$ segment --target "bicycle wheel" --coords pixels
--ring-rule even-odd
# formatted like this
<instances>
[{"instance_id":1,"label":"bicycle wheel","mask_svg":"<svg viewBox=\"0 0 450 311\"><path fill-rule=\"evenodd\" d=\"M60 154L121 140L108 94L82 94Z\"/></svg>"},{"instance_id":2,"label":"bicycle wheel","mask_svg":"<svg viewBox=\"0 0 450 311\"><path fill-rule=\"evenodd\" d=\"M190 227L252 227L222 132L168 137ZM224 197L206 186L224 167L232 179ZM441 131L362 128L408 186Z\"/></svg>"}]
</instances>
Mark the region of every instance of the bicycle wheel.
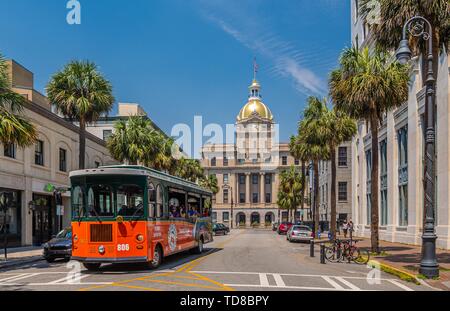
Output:
<instances>
[{"instance_id":1,"label":"bicycle wheel","mask_svg":"<svg viewBox=\"0 0 450 311\"><path fill-rule=\"evenodd\" d=\"M360 264L367 264L370 258L370 254L368 250L360 249L356 248L352 250L352 259L355 263Z\"/></svg>"},{"instance_id":2,"label":"bicycle wheel","mask_svg":"<svg viewBox=\"0 0 450 311\"><path fill-rule=\"evenodd\" d=\"M342 251L338 247L334 246L330 247L325 247L325 257L328 261L333 262L339 262L341 259L342 255Z\"/></svg>"}]
</instances>

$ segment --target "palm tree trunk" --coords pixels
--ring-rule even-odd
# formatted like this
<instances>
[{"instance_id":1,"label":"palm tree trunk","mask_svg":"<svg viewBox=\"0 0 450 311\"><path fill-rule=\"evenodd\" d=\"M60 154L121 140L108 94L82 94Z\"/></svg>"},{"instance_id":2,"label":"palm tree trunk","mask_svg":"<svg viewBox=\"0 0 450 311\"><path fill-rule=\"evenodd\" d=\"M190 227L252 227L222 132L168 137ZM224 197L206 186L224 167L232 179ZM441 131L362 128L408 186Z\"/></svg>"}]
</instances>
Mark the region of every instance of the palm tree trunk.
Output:
<instances>
[{"instance_id":1,"label":"palm tree trunk","mask_svg":"<svg viewBox=\"0 0 450 311\"><path fill-rule=\"evenodd\" d=\"M301 220L303 221L304 203L305 196L306 180L306 175L305 177L306 170L305 165L305 161L302 161L301 167L302 175L301 180L302 178L302 182L301 199Z\"/></svg>"},{"instance_id":2,"label":"palm tree trunk","mask_svg":"<svg viewBox=\"0 0 450 311\"><path fill-rule=\"evenodd\" d=\"M376 115L372 115L370 119L372 148L372 157L371 180L371 251L378 254L379 252L379 224L378 201L378 189L379 167L378 158L379 160L378 147L378 120Z\"/></svg>"},{"instance_id":3,"label":"palm tree trunk","mask_svg":"<svg viewBox=\"0 0 450 311\"><path fill-rule=\"evenodd\" d=\"M335 237L336 227L336 220L337 216L336 205L336 154L334 146L331 146L330 150L331 160L331 198L330 203L331 211L330 222L331 220L330 231L331 233L333 238Z\"/></svg>"},{"instance_id":4,"label":"palm tree trunk","mask_svg":"<svg viewBox=\"0 0 450 311\"><path fill-rule=\"evenodd\" d=\"M79 141L79 169L85 169L85 149L86 141L86 123L84 119L85 118L80 118L80 122Z\"/></svg>"},{"instance_id":5,"label":"palm tree trunk","mask_svg":"<svg viewBox=\"0 0 450 311\"><path fill-rule=\"evenodd\" d=\"M313 188L314 194L314 227L315 237L318 237L318 233L320 217L319 210L319 201L318 203L319 197L319 175L318 162L316 159L313 164L314 172L314 190Z\"/></svg>"}]
</instances>

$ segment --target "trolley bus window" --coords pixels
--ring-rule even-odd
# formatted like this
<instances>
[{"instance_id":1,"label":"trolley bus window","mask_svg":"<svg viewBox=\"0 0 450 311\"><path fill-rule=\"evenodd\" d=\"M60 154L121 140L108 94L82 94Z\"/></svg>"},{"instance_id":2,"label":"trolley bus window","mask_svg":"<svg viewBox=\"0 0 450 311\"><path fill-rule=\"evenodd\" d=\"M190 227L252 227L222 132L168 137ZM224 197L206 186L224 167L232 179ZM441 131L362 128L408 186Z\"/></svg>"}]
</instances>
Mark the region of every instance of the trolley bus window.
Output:
<instances>
[{"instance_id":1,"label":"trolley bus window","mask_svg":"<svg viewBox=\"0 0 450 311\"><path fill-rule=\"evenodd\" d=\"M140 186L133 184L125 184L117 187L117 198L116 200L118 215L125 216L144 216L143 199L143 190Z\"/></svg>"},{"instance_id":2,"label":"trolley bus window","mask_svg":"<svg viewBox=\"0 0 450 311\"><path fill-rule=\"evenodd\" d=\"M71 194L72 200L72 214L74 218L83 217L84 215L83 193L83 189L80 186L76 186L72 188L72 196Z\"/></svg>"},{"instance_id":3,"label":"trolley bus window","mask_svg":"<svg viewBox=\"0 0 450 311\"><path fill-rule=\"evenodd\" d=\"M91 217L101 216L106 217L110 217L114 216L112 201L113 195L112 187L108 185L97 184L95 185L90 185L88 188L87 204L88 208L88 216Z\"/></svg>"},{"instance_id":4,"label":"trolley bus window","mask_svg":"<svg viewBox=\"0 0 450 311\"><path fill-rule=\"evenodd\" d=\"M202 217L210 217L211 215L211 213L212 201L210 197L202 197Z\"/></svg>"},{"instance_id":5,"label":"trolley bus window","mask_svg":"<svg viewBox=\"0 0 450 311\"><path fill-rule=\"evenodd\" d=\"M148 196L149 206L148 204L149 209L148 214L150 218L155 218L157 217L156 198L156 190L153 184L151 183L149 183L148 188Z\"/></svg>"},{"instance_id":6,"label":"trolley bus window","mask_svg":"<svg viewBox=\"0 0 450 311\"><path fill-rule=\"evenodd\" d=\"M157 212L156 217L158 218L162 218L163 216L163 194L162 187L159 185L158 184L156 188L157 196L156 200L157 206Z\"/></svg>"}]
</instances>

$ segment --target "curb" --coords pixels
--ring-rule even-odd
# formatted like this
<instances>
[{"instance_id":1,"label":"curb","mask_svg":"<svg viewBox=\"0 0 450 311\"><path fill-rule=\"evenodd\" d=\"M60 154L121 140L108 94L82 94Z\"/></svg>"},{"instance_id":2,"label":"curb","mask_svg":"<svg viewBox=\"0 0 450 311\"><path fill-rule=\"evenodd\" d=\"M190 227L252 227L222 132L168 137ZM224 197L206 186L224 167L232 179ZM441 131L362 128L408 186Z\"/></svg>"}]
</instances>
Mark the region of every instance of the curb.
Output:
<instances>
[{"instance_id":1,"label":"curb","mask_svg":"<svg viewBox=\"0 0 450 311\"><path fill-rule=\"evenodd\" d=\"M0 271L4 269L5 269L18 266L35 262L45 259L41 256L35 256L25 260L12 260L5 262L0 263Z\"/></svg>"},{"instance_id":2,"label":"curb","mask_svg":"<svg viewBox=\"0 0 450 311\"><path fill-rule=\"evenodd\" d=\"M405 281L407 281L413 283L417 285L423 285L420 279L417 278L417 276L411 273L407 272L403 270L376 260L369 260L368 265L374 268L379 267L381 271L383 271L392 275L396 276Z\"/></svg>"}]
</instances>

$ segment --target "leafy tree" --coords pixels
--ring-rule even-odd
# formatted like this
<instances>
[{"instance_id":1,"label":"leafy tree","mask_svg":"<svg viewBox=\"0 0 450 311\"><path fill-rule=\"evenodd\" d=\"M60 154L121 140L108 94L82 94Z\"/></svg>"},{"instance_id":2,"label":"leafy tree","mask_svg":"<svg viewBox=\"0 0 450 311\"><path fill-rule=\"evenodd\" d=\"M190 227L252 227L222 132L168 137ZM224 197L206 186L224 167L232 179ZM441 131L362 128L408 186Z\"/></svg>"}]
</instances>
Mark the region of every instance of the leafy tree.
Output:
<instances>
[{"instance_id":1,"label":"leafy tree","mask_svg":"<svg viewBox=\"0 0 450 311\"><path fill-rule=\"evenodd\" d=\"M298 206L302 200L302 192L304 185L302 182L302 176L300 172L298 172L295 166L291 166L289 170L283 171L280 175L280 184L278 194L278 205L282 208L288 210L289 220L291 219L291 213L294 212L294 218L296 213Z\"/></svg>"},{"instance_id":2,"label":"leafy tree","mask_svg":"<svg viewBox=\"0 0 450 311\"><path fill-rule=\"evenodd\" d=\"M37 133L33 124L26 118L22 116L23 108L26 102L25 98L11 89L11 82L8 73L8 65L2 55L0 53L0 143L5 144L16 144L21 147L25 147L33 144L37 138Z\"/></svg>"},{"instance_id":3,"label":"leafy tree","mask_svg":"<svg viewBox=\"0 0 450 311\"><path fill-rule=\"evenodd\" d=\"M378 206L378 191L379 165L378 138L379 126L386 112L406 102L408 98L409 67L390 60L389 54L376 50L370 54L367 47L361 51L353 47L345 50L340 59L340 68L333 71L329 80L330 93L336 108L354 119L365 120L370 127L372 145L371 194L371 244L372 252L379 253L379 236L378 227L379 223Z\"/></svg>"},{"instance_id":4,"label":"leafy tree","mask_svg":"<svg viewBox=\"0 0 450 311\"><path fill-rule=\"evenodd\" d=\"M113 105L114 99L110 82L103 77L98 71L97 67L94 63L86 61L73 61L68 64L60 71L53 75L47 86L47 94L51 103L55 105L58 111L70 119L78 121L80 129L79 134L79 168L84 170L85 166L86 125L91 122L96 121L101 115L110 111Z\"/></svg>"}]
</instances>

